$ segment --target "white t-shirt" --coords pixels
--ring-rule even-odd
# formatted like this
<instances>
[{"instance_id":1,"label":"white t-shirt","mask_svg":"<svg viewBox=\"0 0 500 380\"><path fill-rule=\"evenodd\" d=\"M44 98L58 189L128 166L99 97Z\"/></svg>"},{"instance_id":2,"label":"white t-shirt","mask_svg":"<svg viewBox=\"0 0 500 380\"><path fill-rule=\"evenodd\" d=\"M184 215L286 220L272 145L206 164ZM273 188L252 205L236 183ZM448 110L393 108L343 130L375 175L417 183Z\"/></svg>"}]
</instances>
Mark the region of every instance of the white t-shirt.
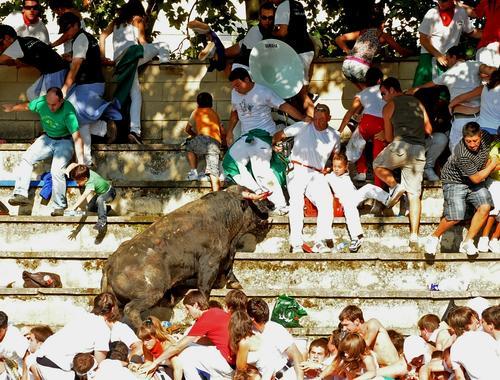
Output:
<instances>
[{"instance_id":1,"label":"white t-shirt","mask_svg":"<svg viewBox=\"0 0 500 380\"><path fill-rule=\"evenodd\" d=\"M0 343L0 358L5 358L16 361L18 363L18 367L22 372L22 360L26 353L29 347L29 343L28 341L15 326L9 325L7 328L6 333L3 339Z\"/></svg>"},{"instance_id":2,"label":"white t-shirt","mask_svg":"<svg viewBox=\"0 0 500 380\"><path fill-rule=\"evenodd\" d=\"M458 45L462 32L469 33L473 31L474 27L466 12L463 8L456 6L453 19L449 25L444 27L437 7L430 9L425 15L420 25L419 30L420 33L430 36L432 46L441 53L445 54L449 48ZM421 53L429 53L422 45L421 49Z\"/></svg>"},{"instance_id":3,"label":"white t-shirt","mask_svg":"<svg viewBox=\"0 0 500 380\"><path fill-rule=\"evenodd\" d=\"M379 84L374 86L368 87L359 92L356 96L360 101L364 108L363 110L363 114L372 115L378 117L382 117L382 112L383 108L386 103L382 98Z\"/></svg>"},{"instance_id":4,"label":"white t-shirt","mask_svg":"<svg viewBox=\"0 0 500 380\"><path fill-rule=\"evenodd\" d=\"M86 58L87 50L88 52L89 42L87 37L85 34L81 33L74 41L72 46L73 58Z\"/></svg>"},{"instance_id":5,"label":"white t-shirt","mask_svg":"<svg viewBox=\"0 0 500 380\"><path fill-rule=\"evenodd\" d=\"M118 380L137 380L133 373L127 368L123 366L121 362L117 360L105 359L100 363L98 368L95 373L93 380L110 380L114 379Z\"/></svg>"},{"instance_id":6,"label":"white t-shirt","mask_svg":"<svg viewBox=\"0 0 500 380\"><path fill-rule=\"evenodd\" d=\"M28 26L24 23L22 12L13 12L6 17L3 21L2 24L10 26L14 28L18 36L23 37L33 37L38 39L47 44L50 43L48 30L44 24L41 19L36 23Z\"/></svg>"},{"instance_id":7,"label":"white t-shirt","mask_svg":"<svg viewBox=\"0 0 500 380\"><path fill-rule=\"evenodd\" d=\"M60 330L46 340L39 349L39 357L44 356L51 360L61 368L66 371L70 371L72 367L72 363L74 356L78 353L87 353L97 351L109 351L110 336L111 332L103 317L90 313L85 313L84 315L71 321Z\"/></svg>"},{"instance_id":8,"label":"white t-shirt","mask_svg":"<svg viewBox=\"0 0 500 380\"><path fill-rule=\"evenodd\" d=\"M290 158L303 164L319 169L323 169L328 159L333 151L338 151L340 147L340 137L339 133L329 126L324 131L319 131L314 127L313 123L298 122L285 128L284 132L287 137L294 137L294 143Z\"/></svg>"},{"instance_id":9,"label":"white t-shirt","mask_svg":"<svg viewBox=\"0 0 500 380\"><path fill-rule=\"evenodd\" d=\"M69 40L63 43L63 52L66 54L68 54L72 52L72 42L73 41ZM85 24L83 18L80 22L80 26L82 30L85 30L86 25ZM74 47L73 48L74 50Z\"/></svg>"},{"instance_id":10,"label":"white t-shirt","mask_svg":"<svg viewBox=\"0 0 500 380\"><path fill-rule=\"evenodd\" d=\"M19 59L24 57L24 54L22 50L18 40L16 40L1 54L5 55L13 59Z\"/></svg>"},{"instance_id":11,"label":"white t-shirt","mask_svg":"<svg viewBox=\"0 0 500 380\"><path fill-rule=\"evenodd\" d=\"M130 46L137 45L139 36L139 31L137 27L131 24L121 24L118 26L114 25L113 34L113 40L114 60L119 60L121 57Z\"/></svg>"},{"instance_id":12,"label":"white t-shirt","mask_svg":"<svg viewBox=\"0 0 500 380\"><path fill-rule=\"evenodd\" d=\"M275 372L283 368L287 361L288 357L286 350L295 343L292 336L284 327L273 321L268 321L265 325L263 332L261 334L261 347L259 351L259 359L256 364L257 367L262 375L262 380L269 380Z\"/></svg>"},{"instance_id":13,"label":"white t-shirt","mask_svg":"<svg viewBox=\"0 0 500 380\"><path fill-rule=\"evenodd\" d=\"M452 67L433 80L434 83L440 85L445 85L449 90L451 100L457 96L470 91L481 85L481 81L479 69L482 63L478 61L465 61L463 62L458 62ZM480 107L480 97L476 97L466 102L460 103L470 107Z\"/></svg>"},{"instance_id":14,"label":"white t-shirt","mask_svg":"<svg viewBox=\"0 0 500 380\"><path fill-rule=\"evenodd\" d=\"M110 342L120 341L126 344L130 348L133 343L140 342L140 340L131 328L126 324L119 321L115 321L111 329Z\"/></svg>"},{"instance_id":15,"label":"white t-shirt","mask_svg":"<svg viewBox=\"0 0 500 380\"><path fill-rule=\"evenodd\" d=\"M232 108L237 111L238 117L241 123L241 133L242 135L254 129L262 129L268 132L272 135L276 132L276 126L271 113L271 108L279 108L285 101L271 90L266 87L259 84L255 83L253 88L247 93L243 95L233 89L231 95Z\"/></svg>"},{"instance_id":16,"label":"white t-shirt","mask_svg":"<svg viewBox=\"0 0 500 380\"><path fill-rule=\"evenodd\" d=\"M450 356L453 370L458 369L461 364L469 376L471 380L498 380L500 373L500 358L497 352L497 344L493 337L486 333L481 331L469 331L458 337L451 347Z\"/></svg>"},{"instance_id":17,"label":"white t-shirt","mask_svg":"<svg viewBox=\"0 0 500 380\"><path fill-rule=\"evenodd\" d=\"M243 39L239 41L239 42L240 47L243 43L248 49L251 49L259 42L263 39L263 36L257 24L254 27L253 25Z\"/></svg>"},{"instance_id":18,"label":"white t-shirt","mask_svg":"<svg viewBox=\"0 0 500 380\"><path fill-rule=\"evenodd\" d=\"M283 2L277 7L275 14L274 24L277 25L288 25L290 20L290 5L288 0Z\"/></svg>"},{"instance_id":19,"label":"white t-shirt","mask_svg":"<svg viewBox=\"0 0 500 380\"><path fill-rule=\"evenodd\" d=\"M477 121L482 128L493 129L495 134L497 129L500 125L500 86L497 85L494 89L488 89L485 85L482 91L481 98L481 104L480 115L478 121Z\"/></svg>"}]
</instances>

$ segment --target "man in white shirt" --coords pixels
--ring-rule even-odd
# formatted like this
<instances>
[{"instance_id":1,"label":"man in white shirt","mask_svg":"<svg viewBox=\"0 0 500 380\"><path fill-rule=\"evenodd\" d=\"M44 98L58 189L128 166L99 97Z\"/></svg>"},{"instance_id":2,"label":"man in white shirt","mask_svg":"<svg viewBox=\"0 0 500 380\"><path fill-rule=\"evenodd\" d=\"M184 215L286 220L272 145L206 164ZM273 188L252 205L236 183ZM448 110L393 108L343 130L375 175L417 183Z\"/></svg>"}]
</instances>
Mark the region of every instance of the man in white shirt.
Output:
<instances>
[{"instance_id":1,"label":"man in white shirt","mask_svg":"<svg viewBox=\"0 0 500 380\"><path fill-rule=\"evenodd\" d=\"M4 376L3 372L5 371L5 364L4 359L8 359L17 363L19 373L21 373L23 359L28 355L29 342L28 341L15 326L8 325L8 316L2 311L0 311L0 379Z\"/></svg>"},{"instance_id":2,"label":"man in white shirt","mask_svg":"<svg viewBox=\"0 0 500 380\"><path fill-rule=\"evenodd\" d=\"M269 307L263 299L253 298L247 302L247 312L253 321L255 330L261 334L261 345L259 351L259 359L256 364L257 367L261 373L262 380L278 379L289 380L303 380L304 374L300 364L302 361L302 355L297 347L291 334L282 326L275 322L269 320Z\"/></svg>"},{"instance_id":3,"label":"man in white shirt","mask_svg":"<svg viewBox=\"0 0 500 380\"><path fill-rule=\"evenodd\" d=\"M296 123L275 134L272 142L276 143L287 137L294 137L294 145L290 157L294 169L289 172L287 179L290 198L290 211L289 215L290 227L290 244L293 252L304 252L302 235L304 214L304 194L318 209L317 226L313 252L330 252L325 240L333 239L332 227L333 217L333 197L325 176L325 166L330 156L340 150L340 134L327 124L331 118L329 107L323 104L317 104L314 110L314 118L312 123L301 122Z\"/></svg>"},{"instance_id":4,"label":"man in white shirt","mask_svg":"<svg viewBox=\"0 0 500 380\"><path fill-rule=\"evenodd\" d=\"M272 146L271 147L272 136L276 131L276 126L271 113L273 107L289 114L293 118L300 120L305 119L302 114L265 86L252 82L248 73L245 69L240 67L232 71L229 77L233 89L231 95L232 109L226 136L227 145L230 147L223 162L225 174L231 176L235 182L258 194L270 192L269 199L274 203L277 214L284 215L288 212L285 199L280 185L271 168ZM233 142L233 130L238 120L241 124L241 137ZM229 168L229 161L236 169L233 173ZM251 163L252 173L247 169L248 163Z\"/></svg>"},{"instance_id":5,"label":"man in white shirt","mask_svg":"<svg viewBox=\"0 0 500 380\"><path fill-rule=\"evenodd\" d=\"M47 44L50 44L48 29L40 18L42 10L39 0L23 0L23 7L21 12L14 12L10 14L3 20L3 24L12 26L15 30L18 36L23 37L33 37L38 39Z\"/></svg>"}]
</instances>

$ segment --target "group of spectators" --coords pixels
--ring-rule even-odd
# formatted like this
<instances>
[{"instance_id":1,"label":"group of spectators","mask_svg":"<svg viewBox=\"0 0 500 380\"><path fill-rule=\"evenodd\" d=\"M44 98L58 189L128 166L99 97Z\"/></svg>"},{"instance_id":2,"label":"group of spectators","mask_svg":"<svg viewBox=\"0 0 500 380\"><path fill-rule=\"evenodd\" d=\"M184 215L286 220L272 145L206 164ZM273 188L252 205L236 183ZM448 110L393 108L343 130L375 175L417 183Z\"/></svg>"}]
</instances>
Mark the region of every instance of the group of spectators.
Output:
<instances>
[{"instance_id":1,"label":"group of spectators","mask_svg":"<svg viewBox=\"0 0 500 380\"><path fill-rule=\"evenodd\" d=\"M83 313L54 333L49 326L36 326L24 329L24 333L8 322L8 316L0 310L0 378L10 380L19 378L40 380L67 379L95 379L102 380L150 378L165 380L234 379L238 380L305 379L333 379L337 380L388 379L414 380L451 379L495 380L500 372L500 305L492 306L484 298L476 298L468 302L468 306L455 306L448 309L442 319L432 313L422 316L415 327L419 334L406 337L396 330L388 330L375 318L365 320L362 309L354 305L346 306L340 313L336 327L328 338L318 338L312 341L307 350L300 350L304 345L293 337L286 328L270 319L269 305L261 298L248 298L242 290L231 290L226 294L224 307L218 301L208 300L199 290L190 290L182 300L186 313L195 321L182 332L173 332L179 327L161 321L153 316L146 317L135 333L128 325L119 321L120 315L116 298L110 293L102 293L95 298L92 311Z\"/></svg>"}]
</instances>

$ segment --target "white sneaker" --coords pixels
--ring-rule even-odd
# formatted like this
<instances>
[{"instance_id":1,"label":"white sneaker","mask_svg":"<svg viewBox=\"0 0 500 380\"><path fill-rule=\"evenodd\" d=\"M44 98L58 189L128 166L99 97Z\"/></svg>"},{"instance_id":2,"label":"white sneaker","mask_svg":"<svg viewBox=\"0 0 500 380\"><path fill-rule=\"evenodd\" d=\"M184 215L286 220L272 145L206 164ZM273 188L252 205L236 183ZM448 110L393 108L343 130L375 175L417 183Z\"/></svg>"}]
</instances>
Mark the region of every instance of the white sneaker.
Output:
<instances>
[{"instance_id":1,"label":"white sneaker","mask_svg":"<svg viewBox=\"0 0 500 380\"><path fill-rule=\"evenodd\" d=\"M440 240L441 239L437 237L432 235L427 238L427 239L424 246L425 253L429 255L435 256L437 252L439 246Z\"/></svg>"},{"instance_id":2,"label":"white sneaker","mask_svg":"<svg viewBox=\"0 0 500 380\"><path fill-rule=\"evenodd\" d=\"M486 236L482 237L480 237L478 243L477 248L479 252L488 252L489 250L489 238Z\"/></svg>"},{"instance_id":3,"label":"white sneaker","mask_svg":"<svg viewBox=\"0 0 500 380\"><path fill-rule=\"evenodd\" d=\"M500 253L500 241L497 239L491 239L489 242L489 249L494 253Z\"/></svg>"},{"instance_id":4,"label":"white sneaker","mask_svg":"<svg viewBox=\"0 0 500 380\"><path fill-rule=\"evenodd\" d=\"M354 181L366 181L366 173L360 173L356 174L353 178Z\"/></svg>"},{"instance_id":5,"label":"white sneaker","mask_svg":"<svg viewBox=\"0 0 500 380\"><path fill-rule=\"evenodd\" d=\"M208 174L204 173L200 174L199 174L197 179L200 181L209 182L210 180L210 176Z\"/></svg>"},{"instance_id":6,"label":"white sneaker","mask_svg":"<svg viewBox=\"0 0 500 380\"><path fill-rule=\"evenodd\" d=\"M302 247L302 245L295 245L290 247L291 253L304 253L304 251Z\"/></svg>"},{"instance_id":7,"label":"white sneaker","mask_svg":"<svg viewBox=\"0 0 500 380\"><path fill-rule=\"evenodd\" d=\"M320 240L316 242L312 248L313 252L316 253L328 253L332 250L326 245L326 242L322 240Z\"/></svg>"},{"instance_id":8,"label":"white sneaker","mask_svg":"<svg viewBox=\"0 0 500 380\"><path fill-rule=\"evenodd\" d=\"M460 243L459 252L467 254L469 256L474 256L478 254L478 250L474 244L472 240L466 240L468 241L463 241Z\"/></svg>"},{"instance_id":9,"label":"white sneaker","mask_svg":"<svg viewBox=\"0 0 500 380\"><path fill-rule=\"evenodd\" d=\"M398 202L401 197L406 191L402 185L401 184L397 184L396 186L391 189L389 189L389 199L388 199L386 207L391 208Z\"/></svg>"},{"instance_id":10,"label":"white sneaker","mask_svg":"<svg viewBox=\"0 0 500 380\"><path fill-rule=\"evenodd\" d=\"M193 170L190 170L186 178L189 181L193 181L198 180L198 174L196 169L191 169Z\"/></svg>"}]
</instances>

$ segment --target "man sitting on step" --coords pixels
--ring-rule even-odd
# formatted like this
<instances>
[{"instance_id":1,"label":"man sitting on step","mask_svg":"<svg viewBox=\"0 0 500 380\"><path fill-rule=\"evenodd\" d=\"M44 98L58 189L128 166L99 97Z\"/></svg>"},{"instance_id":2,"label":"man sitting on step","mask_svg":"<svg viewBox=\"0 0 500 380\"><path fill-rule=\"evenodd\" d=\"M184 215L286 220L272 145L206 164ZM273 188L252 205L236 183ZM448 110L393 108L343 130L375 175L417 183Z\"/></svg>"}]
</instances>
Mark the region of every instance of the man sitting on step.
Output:
<instances>
[{"instance_id":1,"label":"man sitting on step","mask_svg":"<svg viewBox=\"0 0 500 380\"><path fill-rule=\"evenodd\" d=\"M372 350L375 354L380 368L377 369L377 376L382 376L395 378L399 376L403 376L407 374L407 364L404 357L400 357L385 328L378 320L373 318L365 322L363 314L361 309L354 305L349 305L342 310L339 316L340 323L344 330L346 331L360 334L364 339L368 348Z\"/></svg>"}]
</instances>

